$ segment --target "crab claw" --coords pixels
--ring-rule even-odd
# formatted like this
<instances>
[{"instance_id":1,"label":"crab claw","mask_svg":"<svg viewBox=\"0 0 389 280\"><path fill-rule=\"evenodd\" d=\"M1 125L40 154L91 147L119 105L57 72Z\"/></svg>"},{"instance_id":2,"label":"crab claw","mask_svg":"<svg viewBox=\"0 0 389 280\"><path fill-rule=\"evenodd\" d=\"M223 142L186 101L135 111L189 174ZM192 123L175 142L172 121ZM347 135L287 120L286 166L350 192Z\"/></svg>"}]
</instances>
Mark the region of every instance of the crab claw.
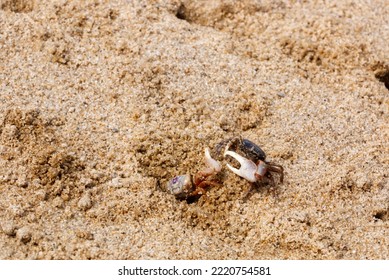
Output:
<instances>
[{"instance_id":1,"label":"crab claw","mask_svg":"<svg viewBox=\"0 0 389 280\"><path fill-rule=\"evenodd\" d=\"M228 155L232 157L237 160L240 164L240 168L238 169L235 168L228 164L227 165L228 168L233 172L239 176L251 182L255 182L258 180L256 176L255 175L257 171L257 165L252 161L243 157L243 156L231 151L224 151L224 156Z\"/></svg>"},{"instance_id":2,"label":"crab claw","mask_svg":"<svg viewBox=\"0 0 389 280\"><path fill-rule=\"evenodd\" d=\"M220 163L211 157L210 153L209 148L206 148L205 151L205 163L207 167L211 170L212 170L212 173L217 173L221 171L222 167Z\"/></svg>"},{"instance_id":3,"label":"crab claw","mask_svg":"<svg viewBox=\"0 0 389 280\"><path fill-rule=\"evenodd\" d=\"M208 148L206 148L205 151L205 162L206 168L203 169L198 172L194 175L194 183L196 186L200 186L200 185L205 183L207 185L218 185L207 179L210 176L215 175L221 171L222 167L220 163L211 157L210 152Z\"/></svg>"}]
</instances>

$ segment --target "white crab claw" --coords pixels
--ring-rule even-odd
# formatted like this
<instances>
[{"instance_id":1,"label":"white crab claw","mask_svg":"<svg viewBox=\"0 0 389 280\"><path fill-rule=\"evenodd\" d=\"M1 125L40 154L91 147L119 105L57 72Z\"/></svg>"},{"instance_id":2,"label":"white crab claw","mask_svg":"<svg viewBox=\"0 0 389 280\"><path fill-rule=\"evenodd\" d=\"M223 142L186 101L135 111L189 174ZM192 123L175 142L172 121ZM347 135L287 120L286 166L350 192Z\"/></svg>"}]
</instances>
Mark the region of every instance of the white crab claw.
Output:
<instances>
[{"instance_id":1,"label":"white crab claw","mask_svg":"<svg viewBox=\"0 0 389 280\"><path fill-rule=\"evenodd\" d=\"M221 171L222 167L220 163L211 157L210 153L209 148L206 148L205 151L205 162L206 166L212 170L214 172L212 173L217 173Z\"/></svg>"},{"instance_id":2,"label":"white crab claw","mask_svg":"<svg viewBox=\"0 0 389 280\"><path fill-rule=\"evenodd\" d=\"M251 182L257 182L257 177L256 179L255 174L257 171L257 165L253 162L250 160L234 152L230 151L224 151L224 156L228 155L232 157L237 160L240 164L240 168L238 169L235 168L228 164L227 165L228 168L233 172L239 176Z\"/></svg>"}]
</instances>

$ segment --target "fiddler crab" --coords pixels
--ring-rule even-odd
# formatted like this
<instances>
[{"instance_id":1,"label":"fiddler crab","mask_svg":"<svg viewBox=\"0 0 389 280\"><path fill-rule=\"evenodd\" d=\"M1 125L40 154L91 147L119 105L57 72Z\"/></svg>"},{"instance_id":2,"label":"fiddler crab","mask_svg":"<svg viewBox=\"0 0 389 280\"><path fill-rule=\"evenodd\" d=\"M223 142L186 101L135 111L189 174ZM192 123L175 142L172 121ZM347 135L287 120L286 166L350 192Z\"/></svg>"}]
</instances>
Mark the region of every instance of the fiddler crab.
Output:
<instances>
[{"instance_id":1,"label":"fiddler crab","mask_svg":"<svg viewBox=\"0 0 389 280\"><path fill-rule=\"evenodd\" d=\"M275 187L275 181L272 173L278 173L280 177L280 182L283 183L284 171L283 166L267 161L266 160L266 154L261 148L250 140L239 137L234 137L220 142L216 147L216 152L220 155L224 146L223 158L227 158L228 155L240 163L239 169L227 163L227 168L237 175L254 184L265 182L269 183ZM209 187L219 186L221 185L217 182L209 178L219 173L222 168L221 163L211 157L209 149L205 148L205 163L206 167L198 172L192 177L188 174L176 176L167 183L167 188L168 192L174 195L178 199L186 200L200 197L206 193Z\"/></svg>"},{"instance_id":2,"label":"fiddler crab","mask_svg":"<svg viewBox=\"0 0 389 280\"><path fill-rule=\"evenodd\" d=\"M167 189L169 193L173 194L176 198L181 199L185 199L187 200L193 198L198 197L206 193L208 187L216 186L220 186L220 184L216 182L208 179L210 176L215 175L221 171L222 167L220 163L216 160L211 157L210 152L208 148L205 148L205 161L206 167L195 174L192 181L192 176L188 174L176 176L167 183Z\"/></svg>"},{"instance_id":3,"label":"fiddler crab","mask_svg":"<svg viewBox=\"0 0 389 280\"><path fill-rule=\"evenodd\" d=\"M220 152L220 149L227 141L224 153L224 157L229 156L238 161L240 165L239 169L236 168L227 163L227 167L234 173L252 183L262 182L266 181L270 182L272 186L275 186L275 182L272 173L276 173L280 174L280 182L283 183L284 171L283 166L267 161L266 160L266 154L261 148L250 140L239 137L235 137L219 143L217 148Z\"/></svg>"}]
</instances>

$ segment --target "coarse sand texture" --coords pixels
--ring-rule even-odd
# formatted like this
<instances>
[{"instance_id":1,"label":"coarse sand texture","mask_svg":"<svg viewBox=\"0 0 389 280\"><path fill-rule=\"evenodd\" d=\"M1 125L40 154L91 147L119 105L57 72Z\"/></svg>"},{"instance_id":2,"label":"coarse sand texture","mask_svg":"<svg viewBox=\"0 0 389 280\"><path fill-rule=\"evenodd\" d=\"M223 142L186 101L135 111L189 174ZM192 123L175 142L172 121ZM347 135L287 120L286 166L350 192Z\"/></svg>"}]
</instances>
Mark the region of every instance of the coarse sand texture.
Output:
<instances>
[{"instance_id":1,"label":"coarse sand texture","mask_svg":"<svg viewBox=\"0 0 389 280\"><path fill-rule=\"evenodd\" d=\"M387 0L356 1L184 0L78 0L0 0L0 259L389 259L389 6ZM275 176L276 186L263 182L255 186L229 170L225 164L237 165L233 160L217 153L218 144L238 135L257 144L266 154L267 161L281 165L284 169L283 183ZM176 199L166 188L168 181L177 175L188 174L192 176L204 168L204 151L207 147L223 167L213 179L220 183L209 187L207 193L189 201Z\"/></svg>"}]
</instances>

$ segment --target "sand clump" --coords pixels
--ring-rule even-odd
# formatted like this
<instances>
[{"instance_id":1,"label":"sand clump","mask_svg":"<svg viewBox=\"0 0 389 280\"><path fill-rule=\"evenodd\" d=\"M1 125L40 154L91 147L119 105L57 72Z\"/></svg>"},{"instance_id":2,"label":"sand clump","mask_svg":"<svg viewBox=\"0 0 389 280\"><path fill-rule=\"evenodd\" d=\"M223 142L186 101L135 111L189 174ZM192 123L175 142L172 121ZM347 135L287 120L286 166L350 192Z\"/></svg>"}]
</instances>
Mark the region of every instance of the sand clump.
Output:
<instances>
[{"instance_id":1,"label":"sand clump","mask_svg":"<svg viewBox=\"0 0 389 280\"><path fill-rule=\"evenodd\" d=\"M7 0L0 3L0 148L0 259L389 259L389 147L389 86L388 11L385 1L375 1L374 6L364 1L343 1L331 4L318 1L190 1L182 0L108 1L33 1ZM262 147L268 159L282 165L285 170L285 183L277 185L277 196L267 185L254 189L247 198L242 197L251 185L224 168L218 177L223 186L211 188L208 195L190 203L177 200L166 192L166 182L175 175L197 172L202 169L204 148L210 147L215 158L215 146L221 141L237 135L250 139Z\"/></svg>"}]
</instances>

